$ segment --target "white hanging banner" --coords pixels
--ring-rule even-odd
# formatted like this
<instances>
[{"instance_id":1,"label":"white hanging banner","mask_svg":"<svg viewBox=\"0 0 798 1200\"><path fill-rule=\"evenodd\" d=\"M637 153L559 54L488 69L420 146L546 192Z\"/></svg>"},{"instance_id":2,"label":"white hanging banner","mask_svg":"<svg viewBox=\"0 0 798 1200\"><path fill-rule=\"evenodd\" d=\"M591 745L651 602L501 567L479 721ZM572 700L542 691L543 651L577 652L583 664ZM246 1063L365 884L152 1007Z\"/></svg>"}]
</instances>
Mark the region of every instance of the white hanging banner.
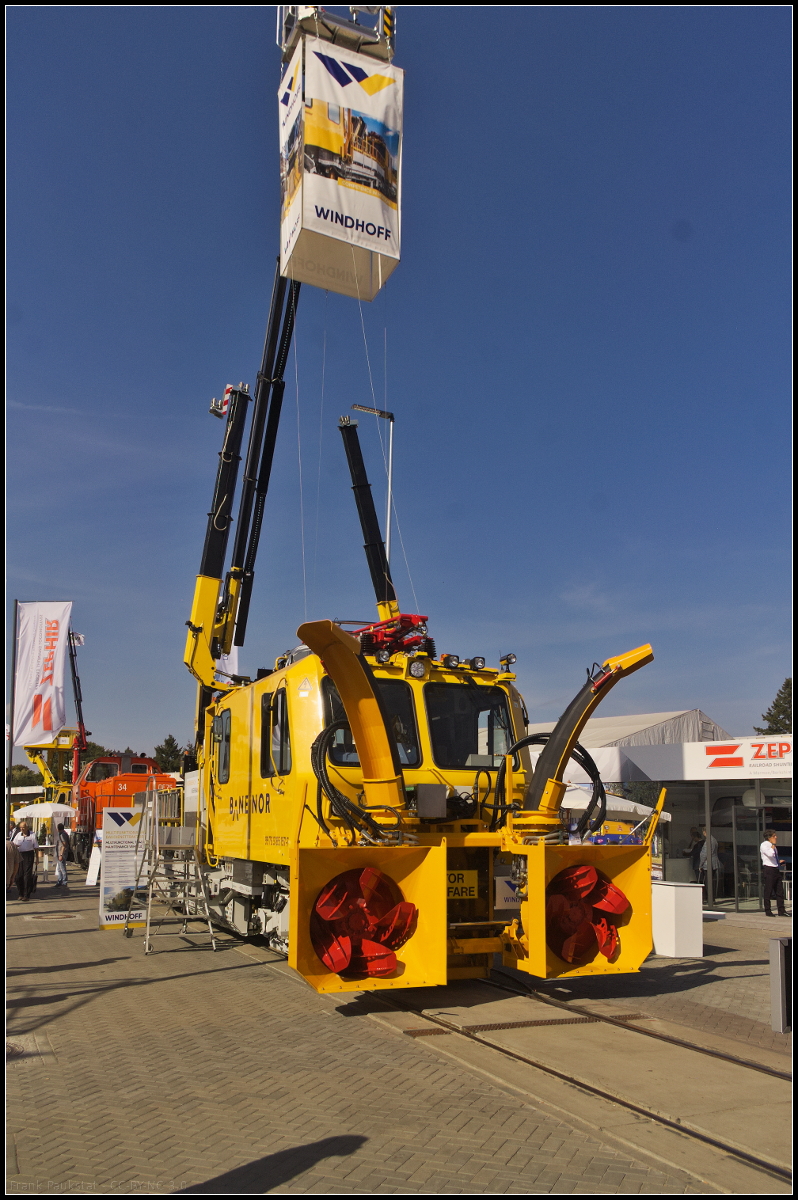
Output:
<instances>
[{"instance_id":1,"label":"white hanging banner","mask_svg":"<svg viewBox=\"0 0 798 1200\"><path fill-rule=\"evenodd\" d=\"M14 689L14 719L15 745L52 742L66 723L64 691L64 675L67 651L67 642L72 602L27 602L19 604L19 616L16 675Z\"/></svg>"},{"instance_id":2,"label":"white hanging banner","mask_svg":"<svg viewBox=\"0 0 798 1200\"><path fill-rule=\"evenodd\" d=\"M304 38L304 73L301 43L287 67L279 91L282 209L281 216L281 273L293 279L364 300L372 300L397 265L400 255L400 209L403 71L386 63L332 46L327 40Z\"/></svg>"}]
</instances>

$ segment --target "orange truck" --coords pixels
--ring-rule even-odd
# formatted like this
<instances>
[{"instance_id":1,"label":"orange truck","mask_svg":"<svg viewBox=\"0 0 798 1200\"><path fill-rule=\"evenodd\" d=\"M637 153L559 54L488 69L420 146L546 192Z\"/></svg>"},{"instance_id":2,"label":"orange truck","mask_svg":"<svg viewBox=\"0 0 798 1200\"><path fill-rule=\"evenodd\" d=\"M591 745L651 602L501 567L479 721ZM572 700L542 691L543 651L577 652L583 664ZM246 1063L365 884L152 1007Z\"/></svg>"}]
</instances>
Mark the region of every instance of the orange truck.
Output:
<instances>
[{"instance_id":1,"label":"orange truck","mask_svg":"<svg viewBox=\"0 0 798 1200\"><path fill-rule=\"evenodd\" d=\"M95 759L85 765L73 787L73 802L78 808L73 845L76 858L80 866L87 867L96 834L101 836L103 811L108 807L118 808L133 805L134 796L154 786L159 789L174 789L176 782L175 774L162 772L153 758L129 755L107 755Z\"/></svg>"}]
</instances>

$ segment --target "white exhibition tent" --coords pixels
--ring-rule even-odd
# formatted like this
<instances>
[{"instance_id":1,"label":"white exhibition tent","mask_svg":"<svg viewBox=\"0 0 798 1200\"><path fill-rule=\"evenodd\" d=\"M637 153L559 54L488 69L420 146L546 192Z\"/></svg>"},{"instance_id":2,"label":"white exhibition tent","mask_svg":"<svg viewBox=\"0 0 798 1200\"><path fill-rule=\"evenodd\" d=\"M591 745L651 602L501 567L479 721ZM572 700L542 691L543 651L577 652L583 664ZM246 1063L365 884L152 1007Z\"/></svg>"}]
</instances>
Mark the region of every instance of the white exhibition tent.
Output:
<instances>
[{"instance_id":1,"label":"white exhibition tent","mask_svg":"<svg viewBox=\"0 0 798 1200\"><path fill-rule=\"evenodd\" d=\"M75 817L78 811L75 807L49 802L43 802L24 806L16 810L11 814L13 819L17 821L27 819L49 820L53 818L62 819Z\"/></svg>"},{"instance_id":2,"label":"white exhibition tent","mask_svg":"<svg viewBox=\"0 0 798 1200\"><path fill-rule=\"evenodd\" d=\"M647 817L653 812L653 808L608 793L606 799L606 813L608 819L625 820L635 819L641 821ZM574 812L584 811L590 802L592 791L592 784L582 786L569 786L566 790L561 806L563 810ZM671 821L671 815L663 810L660 815L660 820Z\"/></svg>"},{"instance_id":3,"label":"white exhibition tent","mask_svg":"<svg viewBox=\"0 0 798 1200\"><path fill-rule=\"evenodd\" d=\"M699 709L623 716L592 717L587 722L579 737L580 744L587 748L653 745L695 742L726 741L732 736ZM556 722L530 722L528 733L550 732L554 729ZM615 777L602 775L607 779Z\"/></svg>"}]
</instances>

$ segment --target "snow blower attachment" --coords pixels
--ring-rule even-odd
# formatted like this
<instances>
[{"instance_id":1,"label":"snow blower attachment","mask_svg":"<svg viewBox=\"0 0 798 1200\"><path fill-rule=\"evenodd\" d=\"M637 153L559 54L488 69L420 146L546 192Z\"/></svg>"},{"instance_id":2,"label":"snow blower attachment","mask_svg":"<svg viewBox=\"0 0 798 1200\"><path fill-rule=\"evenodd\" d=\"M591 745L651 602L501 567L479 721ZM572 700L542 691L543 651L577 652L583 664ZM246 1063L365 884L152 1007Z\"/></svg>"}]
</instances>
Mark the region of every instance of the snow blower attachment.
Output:
<instances>
[{"instance_id":1,"label":"snow blower attachment","mask_svg":"<svg viewBox=\"0 0 798 1200\"><path fill-rule=\"evenodd\" d=\"M299 849L292 879L292 903L289 961L318 992L337 992L368 989L426 986L446 983L446 845L426 847L410 846Z\"/></svg>"}]
</instances>

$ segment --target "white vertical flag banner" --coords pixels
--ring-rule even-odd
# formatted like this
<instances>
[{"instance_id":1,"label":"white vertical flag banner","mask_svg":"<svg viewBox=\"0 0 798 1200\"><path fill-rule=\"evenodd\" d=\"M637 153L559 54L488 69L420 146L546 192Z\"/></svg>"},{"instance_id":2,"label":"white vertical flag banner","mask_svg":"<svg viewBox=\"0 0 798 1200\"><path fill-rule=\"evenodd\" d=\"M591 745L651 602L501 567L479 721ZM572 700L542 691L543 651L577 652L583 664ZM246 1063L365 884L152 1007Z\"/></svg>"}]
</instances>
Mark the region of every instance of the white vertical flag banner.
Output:
<instances>
[{"instance_id":1,"label":"white vertical flag banner","mask_svg":"<svg viewBox=\"0 0 798 1200\"><path fill-rule=\"evenodd\" d=\"M64 679L69 625L72 602L30 602L19 604L19 614L16 675L14 687L14 721L15 745L52 742L66 723L64 689Z\"/></svg>"}]
</instances>

